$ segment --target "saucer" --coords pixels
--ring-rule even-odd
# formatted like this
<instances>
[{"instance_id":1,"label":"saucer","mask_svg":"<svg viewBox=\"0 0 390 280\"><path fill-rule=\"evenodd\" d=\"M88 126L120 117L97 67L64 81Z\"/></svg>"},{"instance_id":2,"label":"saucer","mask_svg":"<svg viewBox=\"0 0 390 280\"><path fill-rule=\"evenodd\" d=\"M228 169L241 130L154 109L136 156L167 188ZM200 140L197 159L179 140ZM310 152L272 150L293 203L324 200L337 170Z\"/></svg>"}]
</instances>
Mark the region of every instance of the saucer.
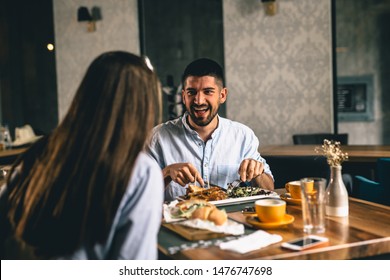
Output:
<instances>
[{"instance_id":1,"label":"saucer","mask_svg":"<svg viewBox=\"0 0 390 280\"><path fill-rule=\"evenodd\" d=\"M250 212L246 213L241 213L246 217L257 217L257 214L254 212Z\"/></svg>"},{"instance_id":2,"label":"saucer","mask_svg":"<svg viewBox=\"0 0 390 280\"><path fill-rule=\"evenodd\" d=\"M270 222L268 223L262 222L257 218L259 217L248 216L246 219L246 220L249 224L258 228L267 229L271 229L280 227L286 225L291 224L295 220L294 216L287 214L286 213L284 217L281 221L277 222Z\"/></svg>"},{"instance_id":3,"label":"saucer","mask_svg":"<svg viewBox=\"0 0 390 280\"><path fill-rule=\"evenodd\" d=\"M280 197L282 200L286 201L286 203L296 205L301 205L301 199L296 199L291 197L289 193L284 193L286 194L281 194Z\"/></svg>"}]
</instances>

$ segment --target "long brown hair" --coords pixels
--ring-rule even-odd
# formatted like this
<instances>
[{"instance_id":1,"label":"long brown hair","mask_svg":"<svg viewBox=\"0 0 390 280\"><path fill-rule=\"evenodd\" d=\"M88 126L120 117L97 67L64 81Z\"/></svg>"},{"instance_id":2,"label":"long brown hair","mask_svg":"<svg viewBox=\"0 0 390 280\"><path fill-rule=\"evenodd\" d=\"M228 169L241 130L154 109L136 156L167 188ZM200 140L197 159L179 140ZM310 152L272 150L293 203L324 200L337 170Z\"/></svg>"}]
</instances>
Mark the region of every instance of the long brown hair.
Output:
<instances>
[{"instance_id":1,"label":"long brown hair","mask_svg":"<svg viewBox=\"0 0 390 280\"><path fill-rule=\"evenodd\" d=\"M8 218L18 238L36 249L37 254L46 257L54 257L70 253L83 244L91 245L104 242L108 235L117 209L128 184L135 161L144 144L151 128L160 121L161 107L160 84L156 75L148 66L143 58L129 53L117 51L102 54L93 61L84 77L67 114L61 123L49 136L38 143L28 151L14 164L8 184L10 189L8 201Z\"/></svg>"}]
</instances>

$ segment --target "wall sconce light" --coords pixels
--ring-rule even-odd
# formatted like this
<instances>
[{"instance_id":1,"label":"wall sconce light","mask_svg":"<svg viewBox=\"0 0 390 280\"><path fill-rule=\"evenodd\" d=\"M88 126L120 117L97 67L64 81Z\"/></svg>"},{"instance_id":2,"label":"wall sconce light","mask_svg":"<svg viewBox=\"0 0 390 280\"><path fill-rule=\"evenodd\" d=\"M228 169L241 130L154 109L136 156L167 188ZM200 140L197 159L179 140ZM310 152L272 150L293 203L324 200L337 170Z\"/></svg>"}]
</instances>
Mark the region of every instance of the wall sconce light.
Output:
<instances>
[{"instance_id":1,"label":"wall sconce light","mask_svg":"<svg viewBox=\"0 0 390 280\"><path fill-rule=\"evenodd\" d=\"M78 22L87 22L87 30L88 32L92 32L96 31L96 21L101 20L102 20L102 18L101 11L99 7L94 6L91 10L91 14L89 11L87 7L79 7L78 10L78 18L77 16Z\"/></svg>"},{"instance_id":2,"label":"wall sconce light","mask_svg":"<svg viewBox=\"0 0 390 280\"><path fill-rule=\"evenodd\" d=\"M277 5L276 0L262 0L263 5L265 12L266 15L272 16L276 14L277 12Z\"/></svg>"}]
</instances>

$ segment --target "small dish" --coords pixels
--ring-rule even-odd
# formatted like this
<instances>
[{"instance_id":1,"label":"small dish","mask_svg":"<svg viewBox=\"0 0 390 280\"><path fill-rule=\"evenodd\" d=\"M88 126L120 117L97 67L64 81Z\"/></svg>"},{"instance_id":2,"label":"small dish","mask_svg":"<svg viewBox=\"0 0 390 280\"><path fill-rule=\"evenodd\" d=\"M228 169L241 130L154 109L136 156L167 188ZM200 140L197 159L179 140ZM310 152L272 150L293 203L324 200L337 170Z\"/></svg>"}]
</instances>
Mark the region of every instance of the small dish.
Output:
<instances>
[{"instance_id":1,"label":"small dish","mask_svg":"<svg viewBox=\"0 0 390 280\"><path fill-rule=\"evenodd\" d=\"M258 228L267 229L272 229L276 228L293 223L295 219L294 216L287 214L286 213L284 217L281 221L277 222L273 222L269 223L262 222L257 218L259 217L248 216L246 219L247 222L251 225Z\"/></svg>"},{"instance_id":2,"label":"small dish","mask_svg":"<svg viewBox=\"0 0 390 280\"><path fill-rule=\"evenodd\" d=\"M284 193L286 194L281 194L280 197L282 200L286 201L286 203L296 205L301 205L301 199L296 199L291 197L289 193Z\"/></svg>"}]
</instances>

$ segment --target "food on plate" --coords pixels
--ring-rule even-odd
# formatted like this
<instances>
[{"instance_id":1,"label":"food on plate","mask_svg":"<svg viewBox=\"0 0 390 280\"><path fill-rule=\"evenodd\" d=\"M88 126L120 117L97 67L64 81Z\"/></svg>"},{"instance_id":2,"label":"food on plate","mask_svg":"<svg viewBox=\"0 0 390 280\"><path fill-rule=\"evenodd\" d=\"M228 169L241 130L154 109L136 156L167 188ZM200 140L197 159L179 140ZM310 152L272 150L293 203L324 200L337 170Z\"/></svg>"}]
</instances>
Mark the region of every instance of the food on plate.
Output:
<instances>
[{"instance_id":1,"label":"food on plate","mask_svg":"<svg viewBox=\"0 0 390 280\"><path fill-rule=\"evenodd\" d=\"M261 195L265 195L265 196L273 194L273 192L259 187L252 186L250 182L244 182L237 180L232 183L231 182L226 190L218 186L213 185L209 188L203 188L199 186L190 184L187 188L186 194L180 198L186 200L198 199L208 201L212 201L225 200L231 198L238 198L254 196Z\"/></svg>"},{"instance_id":2,"label":"food on plate","mask_svg":"<svg viewBox=\"0 0 390 280\"><path fill-rule=\"evenodd\" d=\"M213 205L206 205L208 204L201 206L194 211L191 216L192 219L194 219L198 218L203 220L207 220L211 212L215 209L216 209L214 205L214 208Z\"/></svg>"},{"instance_id":3,"label":"food on plate","mask_svg":"<svg viewBox=\"0 0 390 280\"><path fill-rule=\"evenodd\" d=\"M212 222L216 225L220 225L224 224L227 220L227 215L225 210L220 210L214 205L204 200L196 199L182 201L176 204L176 211L174 214L175 217L179 217L191 219L196 219L207 220Z\"/></svg>"},{"instance_id":4,"label":"food on plate","mask_svg":"<svg viewBox=\"0 0 390 280\"><path fill-rule=\"evenodd\" d=\"M192 214L191 219L196 219L207 220L212 222L216 225L223 225L227 220L227 215L225 211L224 210L220 210L214 206L213 208L213 205L203 205L195 210Z\"/></svg>"},{"instance_id":5,"label":"food on plate","mask_svg":"<svg viewBox=\"0 0 390 280\"><path fill-rule=\"evenodd\" d=\"M178 217L185 218L189 218L191 217L193 212L198 208L205 205L210 205L215 208L215 205L209 204L206 200L198 199L189 199L191 200L186 200L178 202L175 207L176 209L175 213L173 213L173 216Z\"/></svg>"},{"instance_id":6,"label":"food on plate","mask_svg":"<svg viewBox=\"0 0 390 280\"><path fill-rule=\"evenodd\" d=\"M198 192L203 190L205 189L201 187L196 185L188 185L187 191L186 189L187 194L192 193Z\"/></svg>"},{"instance_id":7,"label":"food on plate","mask_svg":"<svg viewBox=\"0 0 390 280\"><path fill-rule=\"evenodd\" d=\"M207 219L210 221L214 222L217 225L223 225L227 220L227 213L223 210L219 210L218 208L214 208L210 213Z\"/></svg>"},{"instance_id":8,"label":"food on plate","mask_svg":"<svg viewBox=\"0 0 390 280\"><path fill-rule=\"evenodd\" d=\"M260 195L269 195L273 193L272 191L266 190L262 188L244 184L240 183L240 184L235 186L231 184L229 186L227 190L227 194L229 198L233 198L246 197Z\"/></svg>"},{"instance_id":9,"label":"food on plate","mask_svg":"<svg viewBox=\"0 0 390 280\"><path fill-rule=\"evenodd\" d=\"M226 192L221 188L217 186L215 186L208 188L203 188L193 185L189 185L187 189L185 199L200 199L204 200L209 201L223 200L228 198L228 196Z\"/></svg>"}]
</instances>

